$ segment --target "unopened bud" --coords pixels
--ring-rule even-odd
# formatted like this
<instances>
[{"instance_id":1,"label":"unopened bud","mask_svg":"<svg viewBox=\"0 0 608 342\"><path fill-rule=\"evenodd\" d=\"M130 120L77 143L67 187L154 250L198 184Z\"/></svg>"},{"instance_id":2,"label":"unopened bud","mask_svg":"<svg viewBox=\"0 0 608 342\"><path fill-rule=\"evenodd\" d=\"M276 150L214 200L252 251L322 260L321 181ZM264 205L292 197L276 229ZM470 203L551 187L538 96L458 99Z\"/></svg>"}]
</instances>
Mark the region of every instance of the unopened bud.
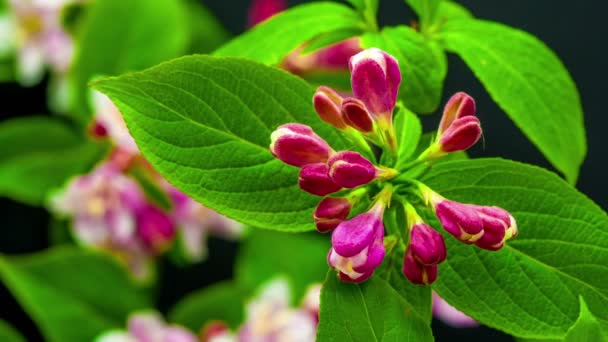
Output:
<instances>
[{"instance_id":1,"label":"unopened bud","mask_svg":"<svg viewBox=\"0 0 608 342\"><path fill-rule=\"evenodd\" d=\"M403 272L407 279L414 284L423 285L427 285L432 284L436 280L437 276L437 264L425 265L417 261L411 248L407 248L404 259Z\"/></svg>"},{"instance_id":2,"label":"unopened bud","mask_svg":"<svg viewBox=\"0 0 608 342\"><path fill-rule=\"evenodd\" d=\"M330 146L308 126L295 123L290 123L278 127L271 135L271 139L270 152L277 158L287 164L299 167L310 164L326 162L333 152Z\"/></svg>"},{"instance_id":3,"label":"unopened bud","mask_svg":"<svg viewBox=\"0 0 608 342\"><path fill-rule=\"evenodd\" d=\"M298 183L301 189L309 193L319 196L324 196L338 191L342 188L331 180L328 174L328 166L323 163L318 163L316 164L310 164L305 166L300 170Z\"/></svg>"},{"instance_id":4,"label":"unopened bud","mask_svg":"<svg viewBox=\"0 0 608 342\"><path fill-rule=\"evenodd\" d=\"M454 120L448 128L441 135L439 140L440 150L444 152L449 152L462 151L466 150L475 144L480 138L482 134L480 123L478 118L474 116L466 116Z\"/></svg>"},{"instance_id":5,"label":"unopened bud","mask_svg":"<svg viewBox=\"0 0 608 342\"><path fill-rule=\"evenodd\" d=\"M322 200L317 206L313 215L317 230L323 233L327 232L335 228L348 217L352 206L350 201L346 198L333 198L329 197Z\"/></svg>"},{"instance_id":6,"label":"unopened bud","mask_svg":"<svg viewBox=\"0 0 608 342\"><path fill-rule=\"evenodd\" d=\"M313 105L317 113L322 120L337 128L342 129L346 127L346 124L343 119L341 108L343 100L339 94L329 87L321 86L317 90L313 97Z\"/></svg>"},{"instance_id":7,"label":"unopened bud","mask_svg":"<svg viewBox=\"0 0 608 342\"><path fill-rule=\"evenodd\" d=\"M471 244L480 239L484 233L483 228L483 222L475 209L468 205L448 200L443 200L435 205L435 211L442 225L446 231L464 243Z\"/></svg>"},{"instance_id":8,"label":"unopened bud","mask_svg":"<svg viewBox=\"0 0 608 342\"><path fill-rule=\"evenodd\" d=\"M467 116L475 116L476 106L475 102L473 98L467 94L463 92L458 92L451 97L446 104L444 108L443 115L439 126L438 133L440 135L442 135L454 121L460 118Z\"/></svg>"},{"instance_id":9,"label":"unopened bud","mask_svg":"<svg viewBox=\"0 0 608 342\"><path fill-rule=\"evenodd\" d=\"M501 208L493 206L472 206L476 208L482 220L484 233L482 237L474 243L479 247L488 250L495 251L501 249L507 240L517 234L517 226L513 217L505 210Z\"/></svg>"},{"instance_id":10,"label":"unopened bud","mask_svg":"<svg viewBox=\"0 0 608 342\"><path fill-rule=\"evenodd\" d=\"M422 264L427 265L438 264L446 259L446 248L443 237L436 231L426 223L418 223L413 226L410 233L410 246L409 246L416 261Z\"/></svg>"},{"instance_id":11,"label":"unopened bud","mask_svg":"<svg viewBox=\"0 0 608 342\"><path fill-rule=\"evenodd\" d=\"M329 175L333 181L335 183L345 188L354 188L368 183L375 179L378 172L377 168L367 159L357 152L351 151L342 151L332 156L328 161L329 169Z\"/></svg>"},{"instance_id":12,"label":"unopened bud","mask_svg":"<svg viewBox=\"0 0 608 342\"><path fill-rule=\"evenodd\" d=\"M344 121L350 126L356 129L361 132L366 133L371 133L374 129L374 120L372 116L366 108L364 103L358 99L352 98L345 98L342 104L342 110Z\"/></svg>"},{"instance_id":13,"label":"unopened bud","mask_svg":"<svg viewBox=\"0 0 608 342\"><path fill-rule=\"evenodd\" d=\"M137 215L137 231L139 236L147 247L155 253L159 253L165 251L169 246L175 234L175 227L168 215L163 212L159 209L151 205L148 205L138 210Z\"/></svg>"}]
</instances>

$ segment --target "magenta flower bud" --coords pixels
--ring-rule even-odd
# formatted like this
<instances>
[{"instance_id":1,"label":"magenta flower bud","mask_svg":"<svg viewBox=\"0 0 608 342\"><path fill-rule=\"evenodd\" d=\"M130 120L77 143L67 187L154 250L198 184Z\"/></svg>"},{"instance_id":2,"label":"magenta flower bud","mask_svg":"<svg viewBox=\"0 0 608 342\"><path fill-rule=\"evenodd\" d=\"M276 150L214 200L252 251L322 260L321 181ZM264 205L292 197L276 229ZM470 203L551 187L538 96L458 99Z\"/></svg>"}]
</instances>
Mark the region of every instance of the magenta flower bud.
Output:
<instances>
[{"instance_id":1,"label":"magenta flower bud","mask_svg":"<svg viewBox=\"0 0 608 342\"><path fill-rule=\"evenodd\" d=\"M352 98L346 98L342 103L342 110L344 121L350 126L356 129L361 132L366 133L371 133L374 129L374 120L372 116L366 108L364 103L358 99Z\"/></svg>"},{"instance_id":2,"label":"magenta flower bud","mask_svg":"<svg viewBox=\"0 0 608 342\"><path fill-rule=\"evenodd\" d=\"M148 205L137 211L137 232L140 238L144 243L147 248L154 252L159 253L164 251L168 248L174 237L175 233L175 227L169 216L157 208L151 205Z\"/></svg>"},{"instance_id":3,"label":"magenta flower bud","mask_svg":"<svg viewBox=\"0 0 608 342\"><path fill-rule=\"evenodd\" d=\"M448 200L440 200L435 206L435 211L442 225L446 231L464 243L471 244L480 239L484 233L483 228L483 222L477 211L472 206Z\"/></svg>"},{"instance_id":4,"label":"magenta flower bud","mask_svg":"<svg viewBox=\"0 0 608 342\"><path fill-rule=\"evenodd\" d=\"M351 83L354 96L363 101L369 111L379 116L385 116L390 119L396 102L399 86L401 82L401 75L398 63L395 58L383 51L376 48L371 48L354 55L349 62L349 66L351 73Z\"/></svg>"},{"instance_id":5,"label":"magenta flower bud","mask_svg":"<svg viewBox=\"0 0 608 342\"><path fill-rule=\"evenodd\" d=\"M328 166L323 163L318 163L316 164L310 164L305 166L300 170L298 183L301 189L309 193L319 196L324 196L341 190L341 186L334 183L328 174Z\"/></svg>"},{"instance_id":6,"label":"magenta flower bud","mask_svg":"<svg viewBox=\"0 0 608 342\"><path fill-rule=\"evenodd\" d=\"M270 152L277 158L287 164L299 167L310 164L326 162L333 152L330 146L308 126L295 123L290 123L278 127L271 135Z\"/></svg>"},{"instance_id":7,"label":"magenta flower bud","mask_svg":"<svg viewBox=\"0 0 608 342\"><path fill-rule=\"evenodd\" d=\"M439 126L438 133L440 135L442 135L454 121L460 118L467 116L475 116L476 109L476 105L474 99L466 93L462 92L458 92L451 97L446 104L444 108L443 115Z\"/></svg>"},{"instance_id":8,"label":"magenta flower bud","mask_svg":"<svg viewBox=\"0 0 608 342\"><path fill-rule=\"evenodd\" d=\"M370 161L357 152L351 151L342 151L332 156L328 161L329 169L329 175L333 182L344 188L354 188L368 183L375 179L379 171Z\"/></svg>"},{"instance_id":9,"label":"magenta flower bud","mask_svg":"<svg viewBox=\"0 0 608 342\"><path fill-rule=\"evenodd\" d=\"M350 201L346 198L333 198L329 197L322 200L318 205L313 215L317 230L320 232L325 233L335 228L348 217L352 206Z\"/></svg>"},{"instance_id":10,"label":"magenta flower bud","mask_svg":"<svg viewBox=\"0 0 608 342\"><path fill-rule=\"evenodd\" d=\"M317 90L313 97L313 105L317 113L322 120L337 128L341 129L346 128L346 124L343 119L341 108L343 99L339 94L329 87L321 86Z\"/></svg>"},{"instance_id":11,"label":"magenta flower bud","mask_svg":"<svg viewBox=\"0 0 608 342\"><path fill-rule=\"evenodd\" d=\"M482 220L484 233L482 237L474 243L479 247L488 250L495 251L501 249L507 240L513 237L517 232L517 226L513 217L505 210L501 208L492 206L474 206L477 210L479 215Z\"/></svg>"},{"instance_id":12,"label":"magenta flower bud","mask_svg":"<svg viewBox=\"0 0 608 342\"><path fill-rule=\"evenodd\" d=\"M330 266L338 271L340 277L343 281L359 283L369 278L377 267L382 263L385 254L385 250L383 245L384 229L382 218L384 206L375 206L371 211L361 214L339 224L332 234L332 247L328 255L328 262Z\"/></svg>"},{"instance_id":13,"label":"magenta flower bud","mask_svg":"<svg viewBox=\"0 0 608 342\"><path fill-rule=\"evenodd\" d=\"M482 134L480 123L478 118L474 116L466 116L457 119L451 123L451 124L444 133L440 135L439 143L441 151L446 152L453 152L466 150L475 144L480 138Z\"/></svg>"},{"instance_id":14,"label":"magenta flower bud","mask_svg":"<svg viewBox=\"0 0 608 342\"><path fill-rule=\"evenodd\" d=\"M425 265L417 261L414 255L414 253L411 247L408 247L406 251L404 259L403 272L407 279L414 284L423 285L427 285L432 284L436 280L437 276L437 264Z\"/></svg>"},{"instance_id":15,"label":"magenta flower bud","mask_svg":"<svg viewBox=\"0 0 608 342\"><path fill-rule=\"evenodd\" d=\"M418 223L412 227L410 235L410 243L409 247L414 257L419 264L428 265L438 264L446 259L446 247L442 236L426 223Z\"/></svg>"}]
</instances>

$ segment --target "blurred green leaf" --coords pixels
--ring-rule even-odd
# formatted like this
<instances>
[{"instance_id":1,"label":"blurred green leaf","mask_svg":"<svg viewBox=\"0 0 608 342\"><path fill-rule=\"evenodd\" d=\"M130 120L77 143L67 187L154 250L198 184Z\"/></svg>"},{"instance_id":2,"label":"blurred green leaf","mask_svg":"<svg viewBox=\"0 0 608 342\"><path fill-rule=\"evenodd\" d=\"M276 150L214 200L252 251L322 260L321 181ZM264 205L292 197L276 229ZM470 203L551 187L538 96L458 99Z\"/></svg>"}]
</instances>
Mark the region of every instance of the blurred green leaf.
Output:
<instances>
[{"instance_id":1,"label":"blurred green leaf","mask_svg":"<svg viewBox=\"0 0 608 342\"><path fill-rule=\"evenodd\" d=\"M106 148L104 144L91 142L86 140L67 125L60 120L46 117L29 117L27 118L18 118L5 121L0 124L0 196L5 196L32 205L43 205L47 198L48 192L63 185L71 176L88 171L104 155Z\"/></svg>"},{"instance_id":2,"label":"blurred green leaf","mask_svg":"<svg viewBox=\"0 0 608 342\"><path fill-rule=\"evenodd\" d=\"M92 113L88 106L88 91L87 84L95 75L115 75L129 71L140 70L186 53L190 42L190 14L182 1L170 0L105 0L93 2L87 12L76 40L76 50L74 63L70 74L74 109L82 121L86 122Z\"/></svg>"},{"instance_id":3,"label":"blurred green leaf","mask_svg":"<svg viewBox=\"0 0 608 342\"><path fill-rule=\"evenodd\" d=\"M106 255L70 247L59 247L31 255L15 257L0 256L0 278L24 309L37 324L45 338L50 342L80 341L90 341L97 335L107 330L124 326L127 316L132 311L149 308L152 304L145 291L135 286L124 269Z\"/></svg>"},{"instance_id":4,"label":"blurred green leaf","mask_svg":"<svg viewBox=\"0 0 608 342\"><path fill-rule=\"evenodd\" d=\"M227 41L230 37L230 33L226 30L222 24L200 1L194 0L183 0L187 6L191 36L190 46L188 50L191 53L209 53L216 49Z\"/></svg>"},{"instance_id":5,"label":"blurred green leaf","mask_svg":"<svg viewBox=\"0 0 608 342\"><path fill-rule=\"evenodd\" d=\"M7 342L23 342L27 341L25 339L19 332L6 322L2 320L0 320L0 341Z\"/></svg>"}]
</instances>

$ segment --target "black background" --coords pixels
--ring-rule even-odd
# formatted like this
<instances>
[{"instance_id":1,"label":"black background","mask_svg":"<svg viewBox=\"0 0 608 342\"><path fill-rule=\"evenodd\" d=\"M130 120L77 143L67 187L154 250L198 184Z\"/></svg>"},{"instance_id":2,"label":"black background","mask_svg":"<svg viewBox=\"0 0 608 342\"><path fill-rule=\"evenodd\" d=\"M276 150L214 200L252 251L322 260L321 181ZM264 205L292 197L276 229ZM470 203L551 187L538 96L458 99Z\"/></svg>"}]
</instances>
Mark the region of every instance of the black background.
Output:
<instances>
[{"instance_id":1,"label":"black background","mask_svg":"<svg viewBox=\"0 0 608 342\"><path fill-rule=\"evenodd\" d=\"M608 208L607 185L604 168L606 128L608 124L605 107L606 57L602 53L607 42L606 5L599 1L517 0L504 1L492 0L480 1L464 0L459 2L470 9L476 17L501 22L527 31L538 37L556 52L572 75L580 92L584 109L588 143L588 154L582 169L577 187L605 209ZM449 59L449 70L443 98L461 89L474 96L478 104L478 113L484 128L484 144L479 144L470 152L474 156L498 156L552 168L537 150L491 100L483 88L459 58L451 55ZM230 277L236 248L235 244L218 240L210 240L210 257L206 262L184 269L177 269L167 262L163 262L161 297L158 304L164 312L183 295L207 284ZM30 207L0 198L0 214L1 224L0 252L10 254L28 253L48 247L47 224L48 217L44 210ZM45 84L27 90L13 84L0 84L0 120L20 116L46 113ZM245 30L246 12L249 0L204 1L234 35ZM4 287L0 284L0 317L15 325L30 340L39 340L40 336L35 327ZM438 322L433 322L437 341L478 340L511 341L510 337L488 328L474 329L451 329ZM412 21L414 16L402 0L382 0L379 17L380 25L396 25ZM437 115L424 118L424 122L429 130L436 126L439 119ZM290 1L291 5L305 1Z\"/></svg>"}]
</instances>

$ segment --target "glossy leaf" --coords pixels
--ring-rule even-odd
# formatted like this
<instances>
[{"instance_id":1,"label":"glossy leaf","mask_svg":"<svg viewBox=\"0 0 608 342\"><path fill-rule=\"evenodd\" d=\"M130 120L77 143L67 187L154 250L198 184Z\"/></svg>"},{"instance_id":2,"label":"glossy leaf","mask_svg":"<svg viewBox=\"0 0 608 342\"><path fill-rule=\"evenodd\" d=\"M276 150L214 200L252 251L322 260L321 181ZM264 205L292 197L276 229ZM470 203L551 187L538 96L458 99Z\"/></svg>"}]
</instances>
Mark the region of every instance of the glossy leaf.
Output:
<instances>
[{"instance_id":1,"label":"glossy leaf","mask_svg":"<svg viewBox=\"0 0 608 342\"><path fill-rule=\"evenodd\" d=\"M23 342L27 341L25 339L19 332L6 322L2 320L0 320L0 341L9 342Z\"/></svg>"},{"instance_id":2,"label":"glossy leaf","mask_svg":"<svg viewBox=\"0 0 608 342\"><path fill-rule=\"evenodd\" d=\"M74 108L85 123L92 113L88 106L88 92L87 83L94 77L100 75L116 75L129 71L139 70L186 53L190 39L190 23L186 9L182 1L172 0L132 0L128 1L118 0L103 0L92 3L83 20L76 42L75 60L70 73Z\"/></svg>"},{"instance_id":3,"label":"glossy leaf","mask_svg":"<svg viewBox=\"0 0 608 342\"><path fill-rule=\"evenodd\" d=\"M580 301L580 313L578 318L574 325L569 330L563 342L576 342L580 341L593 342L605 342L607 338L602 330L598 321L589 310L585 301L581 296Z\"/></svg>"},{"instance_id":4,"label":"glossy leaf","mask_svg":"<svg viewBox=\"0 0 608 342\"><path fill-rule=\"evenodd\" d=\"M73 248L63 247L22 257L0 257L0 279L37 324L47 341L89 341L105 330L122 327L129 313L133 311L149 307L151 303L145 293L134 285L124 269L107 256Z\"/></svg>"},{"instance_id":5,"label":"glossy leaf","mask_svg":"<svg viewBox=\"0 0 608 342\"><path fill-rule=\"evenodd\" d=\"M72 176L86 171L98 161L104 153L105 149L103 145L87 141L67 125L58 120L44 117L15 118L0 123L0 196L5 196L32 205L43 205L50 191L61 186Z\"/></svg>"},{"instance_id":6,"label":"glossy leaf","mask_svg":"<svg viewBox=\"0 0 608 342\"><path fill-rule=\"evenodd\" d=\"M564 174L570 183L576 183L580 166L586 154L586 143L582 107L575 84L559 59L544 43L527 33L496 23L471 19L447 21L441 28L440 38L447 50L458 54L473 71L485 87L490 95L524 133L557 169Z\"/></svg>"},{"instance_id":7,"label":"glossy leaf","mask_svg":"<svg viewBox=\"0 0 608 342\"><path fill-rule=\"evenodd\" d=\"M423 36L407 26L386 27L379 33L367 33L362 36L362 45L366 48L373 47L380 48L398 59L403 79L399 92L399 98L403 100L405 105L413 111L419 113L430 113L436 109L441 99L443 84L447 71L447 63L445 55L438 46L425 40Z\"/></svg>"},{"instance_id":8,"label":"glossy leaf","mask_svg":"<svg viewBox=\"0 0 608 342\"><path fill-rule=\"evenodd\" d=\"M289 122L298 122L310 125L337 150L348 149L349 145L336 131L318 118L311 105L313 90L303 80L279 70L241 59L192 56L179 59L141 72L108 79L95 84L96 88L110 97L121 109L131 132L144 155L167 180L203 204L239 221L260 227L280 230L299 231L313 229L312 211L321 198L304 193L297 186L297 168L285 165L269 153L270 133L280 125Z\"/></svg>"},{"instance_id":9,"label":"glossy leaf","mask_svg":"<svg viewBox=\"0 0 608 342\"><path fill-rule=\"evenodd\" d=\"M242 57L266 64L277 65L290 52L304 43L320 35L333 31L362 28L361 18L356 12L344 5L330 2L315 2L315 3L299 5L278 14L266 21L256 26L246 33L235 38L216 51L213 55L221 57Z\"/></svg>"},{"instance_id":10,"label":"glossy leaf","mask_svg":"<svg viewBox=\"0 0 608 342\"><path fill-rule=\"evenodd\" d=\"M447 198L461 202L499 206L508 210L517 220L519 235L498 252L489 252L473 246L462 244L449 235L445 234L448 251L448 260L440 265L438 279L434 286L435 290L452 305L482 323L519 337L546 339L562 338L577 319L579 308L579 296L583 296L589 304L589 308L604 328L608 326L608 313L605 309L608 304L608 268L605 262L608 258L608 216L603 210L556 175L540 168L501 159L477 159L437 164L422 181ZM435 219L434 226L440 227Z\"/></svg>"},{"instance_id":11,"label":"glossy leaf","mask_svg":"<svg viewBox=\"0 0 608 342\"><path fill-rule=\"evenodd\" d=\"M422 124L416 115L404 107L401 106L394 120L394 125L397 135L398 151L399 161L407 161L413 157L419 143L422 133Z\"/></svg>"},{"instance_id":12,"label":"glossy leaf","mask_svg":"<svg viewBox=\"0 0 608 342\"><path fill-rule=\"evenodd\" d=\"M321 292L320 322L318 327L317 340L322 342L327 341L413 341L419 342L433 341L432 333L429 324L414 311L408 309L408 305L402 297L382 278L375 276L361 284L352 284L342 282L336 277L336 273L332 270L328 274Z\"/></svg>"}]
</instances>

